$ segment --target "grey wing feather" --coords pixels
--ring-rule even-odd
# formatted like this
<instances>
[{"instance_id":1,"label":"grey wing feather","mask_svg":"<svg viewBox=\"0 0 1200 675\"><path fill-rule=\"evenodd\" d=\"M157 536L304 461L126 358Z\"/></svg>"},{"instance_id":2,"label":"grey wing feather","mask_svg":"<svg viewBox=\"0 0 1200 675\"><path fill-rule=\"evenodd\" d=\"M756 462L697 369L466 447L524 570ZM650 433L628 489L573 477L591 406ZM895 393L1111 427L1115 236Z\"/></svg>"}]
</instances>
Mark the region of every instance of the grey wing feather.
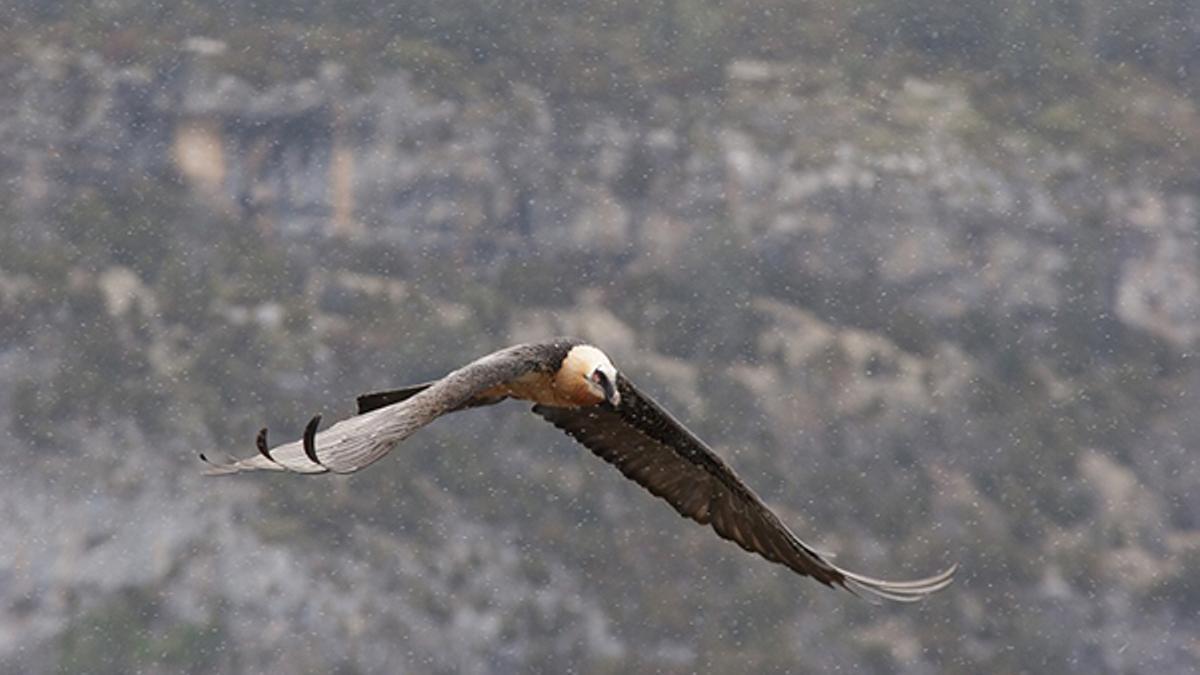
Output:
<instances>
[{"instance_id":1,"label":"grey wing feather","mask_svg":"<svg viewBox=\"0 0 1200 675\"><path fill-rule=\"evenodd\" d=\"M460 409L482 392L541 366L539 344L510 347L479 359L449 374L421 391L394 404L343 420L312 437L313 449L320 463L314 463L306 453L304 441L299 440L277 446L267 452L224 464L212 464L207 472L212 476L259 470L288 471L306 474L354 472L375 462L413 433L442 415Z\"/></svg>"},{"instance_id":2,"label":"grey wing feather","mask_svg":"<svg viewBox=\"0 0 1200 675\"><path fill-rule=\"evenodd\" d=\"M859 575L837 567L797 538L718 455L649 397L637 390L627 378L618 376L621 404L617 409L606 404L587 408L562 408L536 405L533 410L655 495L667 501L680 514L701 524L711 525L718 535L736 543L742 548L828 585L837 585L857 593L900 601L915 601L950 584L956 567L926 579L904 582L891 582Z\"/></svg>"}]
</instances>

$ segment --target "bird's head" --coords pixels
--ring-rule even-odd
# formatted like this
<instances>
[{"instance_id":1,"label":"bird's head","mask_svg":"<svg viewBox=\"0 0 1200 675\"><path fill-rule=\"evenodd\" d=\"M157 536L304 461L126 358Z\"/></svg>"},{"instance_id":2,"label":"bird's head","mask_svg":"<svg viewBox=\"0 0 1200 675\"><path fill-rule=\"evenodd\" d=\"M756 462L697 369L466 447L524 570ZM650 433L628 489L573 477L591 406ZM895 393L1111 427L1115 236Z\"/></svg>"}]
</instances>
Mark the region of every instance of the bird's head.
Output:
<instances>
[{"instance_id":1,"label":"bird's head","mask_svg":"<svg viewBox=\"0 0 1200 675\"><path fill-rule=\"evenodd\" d=\"M565 357L557 378L561 387L573 393L575 398L583 405L593 405L606 402L616 408L620 403L620 396L617 386L617 370L605 353L596 347L589 345L578 345L570 349Z\"/></svg>"}]
</instances>

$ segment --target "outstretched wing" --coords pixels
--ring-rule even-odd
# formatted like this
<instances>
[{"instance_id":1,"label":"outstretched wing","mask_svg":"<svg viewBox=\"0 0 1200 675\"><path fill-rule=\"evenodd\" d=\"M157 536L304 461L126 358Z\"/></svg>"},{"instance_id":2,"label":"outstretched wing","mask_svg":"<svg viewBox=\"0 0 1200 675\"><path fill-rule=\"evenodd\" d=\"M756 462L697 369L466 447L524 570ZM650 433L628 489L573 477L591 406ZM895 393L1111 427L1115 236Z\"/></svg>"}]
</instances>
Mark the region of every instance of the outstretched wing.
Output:
<instances>
[{"instance_id":1,"label":"outstretched wing","mask_svg":"<svg viewBox=\"0 0 1200 675\"><path fill-rule=\"evenodd\" d=\"M305 474L354 472L373 463L414 432L446 413L496 400L480 397L483 392L545 365L546 344L527 344L504 349L477 360L435 382L401 391L404 395L395 395L396 402L378 407L383 398L371 398L364 407L370 412L345 419L318 434L316 430L319 417L313 419L302 439L268 449L264 430L259 435L259 455L223 464L212 463L208 473L216 475L256 470L292 471Z\"/></svg>"},{"instance_id":2,"label":"outstretched wing","mask_svg":"<svg viewBox=\"0 0 1200 675\"><path fill-rule=\"evenodd\" d=\"M793 534L721 458L652 399L638 390L624 375L617 376L621 403L615 408L607 404L581 408L565 408L536 405L533 410L658 497L664 499L682 515L701 524L711 524L717 534L760 556L829 585L899 601L915 601L950 584L956 567L922 580L892 582L859 575L835 566Z\"/></svg>"}]
</instances>

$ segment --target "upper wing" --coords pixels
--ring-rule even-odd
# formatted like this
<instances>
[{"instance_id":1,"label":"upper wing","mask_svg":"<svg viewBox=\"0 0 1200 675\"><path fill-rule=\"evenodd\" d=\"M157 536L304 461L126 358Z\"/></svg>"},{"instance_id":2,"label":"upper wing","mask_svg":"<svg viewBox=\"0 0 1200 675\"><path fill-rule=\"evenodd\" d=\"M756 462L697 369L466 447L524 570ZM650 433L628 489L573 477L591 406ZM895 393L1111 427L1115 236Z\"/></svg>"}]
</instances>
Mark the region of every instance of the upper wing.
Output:
<instances>
[{"instance_id":1,"label":"upper wing","mask_svg":"<svg viewBox=\"0 0 1200 675\"><path fill-rule=\"evenodd\" d=\"M905 582L892 582L859 575L835 566L797 538L720 457L655 402L633 386L623 375L617 376L621 402L617 408L604 404L587 408L562 408L537 405L533 410L654 494L670 503L682 515L702 524L711 524L718 535L738 544L744 549L824 583L899 601L914 601L951 584L956 565L933 577Z\"/></svg>"},{"instance_id":2,"label":"upper wing","mask_svg":"<svg viewBox=\"0 0 1200 675\"><path fill-rule=\"evenodd\" d=\"M378 460L402 440L441 415L485 402L480 393L542 366L538 345L518 345L494 353L477 360L432 383L401 391L407 395L397 397L397 402L373 408L368 412L341 421L324 431L316 433L319 416L311 421L303 439L268 449L264 430L259 436L259 455L223 464L212 464L209 474L227 474L255 470L288 470L305 474L354 472ZM380 402L372 399L366 407Z\"/></svg>"}]
</instances>

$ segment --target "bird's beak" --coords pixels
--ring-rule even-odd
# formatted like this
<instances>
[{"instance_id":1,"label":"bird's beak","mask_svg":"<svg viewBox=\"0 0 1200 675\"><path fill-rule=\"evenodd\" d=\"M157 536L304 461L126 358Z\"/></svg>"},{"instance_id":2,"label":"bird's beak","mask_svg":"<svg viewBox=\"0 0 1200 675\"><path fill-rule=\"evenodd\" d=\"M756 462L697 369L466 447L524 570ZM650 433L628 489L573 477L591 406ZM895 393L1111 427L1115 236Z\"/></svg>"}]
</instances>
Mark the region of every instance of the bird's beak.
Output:
<instances>
[{"instance_id":1,"label":"bird's beak","mask_svg":"<svg viewBox=\"0 0 1200 675\"><path fill-rule=\"evenodd\" d=\"M613 378L604 377L601 382L604 392L606 401L615 408L619 406L620 400L620 396Z\"/></svg>"}]
</instances>

